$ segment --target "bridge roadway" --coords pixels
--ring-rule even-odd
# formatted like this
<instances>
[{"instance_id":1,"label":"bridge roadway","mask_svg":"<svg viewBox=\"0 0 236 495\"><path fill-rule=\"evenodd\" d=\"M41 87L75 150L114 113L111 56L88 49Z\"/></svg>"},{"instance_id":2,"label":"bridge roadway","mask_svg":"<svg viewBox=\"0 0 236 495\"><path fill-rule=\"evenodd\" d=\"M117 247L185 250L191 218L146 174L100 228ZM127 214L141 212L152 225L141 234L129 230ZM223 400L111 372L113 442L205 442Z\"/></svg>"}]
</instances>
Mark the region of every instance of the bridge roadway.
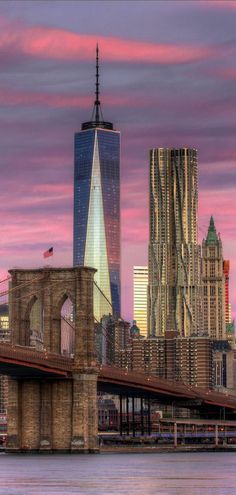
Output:
<instances>
[{"instance_id":1,"label":"bridge roadway","mask_svg":"<svg viewBox=\"0 0 236 495\"><path fill-rule=\"evenodd\" d=\"M224 408L230 412L236 413L236 396L228 395L214 391L196 388L192 388L184 384L168 381L154 376L150 376L132 371L127 371L109 366L100 366L98 369L98 390L115 394L127 396L143 397L147 396L161 400L167 403L177 400L189 407L198 405L207 408ZM0 374L5 374L17 378L48 378L54 378L69 379L72 375L74 368L74 359L45 351L36 351L29 347L14 345L7 343L0 343Z\"/></svg>"}]
</instances>

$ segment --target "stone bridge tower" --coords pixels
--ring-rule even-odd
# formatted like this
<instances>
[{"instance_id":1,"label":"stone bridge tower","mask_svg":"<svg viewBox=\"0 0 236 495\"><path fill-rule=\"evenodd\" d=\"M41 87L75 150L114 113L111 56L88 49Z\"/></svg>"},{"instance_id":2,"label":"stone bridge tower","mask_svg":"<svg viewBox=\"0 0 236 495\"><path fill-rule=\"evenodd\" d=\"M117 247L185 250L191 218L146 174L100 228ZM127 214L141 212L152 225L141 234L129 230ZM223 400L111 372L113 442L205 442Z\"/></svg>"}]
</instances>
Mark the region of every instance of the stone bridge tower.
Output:
<instances>
[{"instance_id":1,"label":"stone bridge tower","mask_svg":"<svg viewBox=\"0 0 236 495\"><path fill-rule=\"evenodd\" d=\"M8 451L56 451L93 452L97 450L97 375L95 345L93 310L93 285L94 269L84 267L64 268L46 268L39 269L15 269L9 270L12 278L9 304L10 326L12 333L12 344L16 346L23 346L40 355L44 354L47 360L47 353L61 359L62 350L61 309L67 298L72 303L71 324L74 333L68 353L64 358L72 361L72 372L67 378L59 378L51 376L32 378L28 372L26 377L9 379L8 431Z\"/></svg>"}]
</instances>

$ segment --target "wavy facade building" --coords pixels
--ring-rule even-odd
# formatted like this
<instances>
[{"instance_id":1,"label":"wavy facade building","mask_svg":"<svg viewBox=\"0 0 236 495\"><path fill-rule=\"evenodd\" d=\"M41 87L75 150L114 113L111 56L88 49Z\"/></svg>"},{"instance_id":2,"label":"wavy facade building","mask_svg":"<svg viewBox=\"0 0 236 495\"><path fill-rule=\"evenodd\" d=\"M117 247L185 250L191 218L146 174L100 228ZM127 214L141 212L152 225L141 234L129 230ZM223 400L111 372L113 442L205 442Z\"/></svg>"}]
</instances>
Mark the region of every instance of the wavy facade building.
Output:
<instances>
[{"instance_id":1,"label":"wavy facade building","mask_svg":"<svg viewBox=\"0 0 236 495\"><path fill-rule=\"evenodd\" d=\"M112 313L118 318L120 314L120 132L113 129L113 123L104 121L99 100L99 81L98 48L97 49L96 82L96 97L93 115L91 121L83 123L81 131L75 134L74 163L74 265L84 265L96 268L95 281L99 289L95 285L94 292L94 311L95 317L99 322L104 314Z\"/></svg>"},{"instance_id":2,"label":"wavy facade building","mask_svg":"<svg viewBox=\"0 0 236 495\"><path fill-rule=\"evenodd\" d=\"M180 336L188 336L199 333L202 328L201 320L201 250L197 238L198 184L197 159L197 150L188 148L175 149L163 148L159 148L150 150L150 229L149 252L149 299L148 303L149 323L149 336L164 336L166 331L172 330L177 331Z\"/></svg>"}]
</instances>

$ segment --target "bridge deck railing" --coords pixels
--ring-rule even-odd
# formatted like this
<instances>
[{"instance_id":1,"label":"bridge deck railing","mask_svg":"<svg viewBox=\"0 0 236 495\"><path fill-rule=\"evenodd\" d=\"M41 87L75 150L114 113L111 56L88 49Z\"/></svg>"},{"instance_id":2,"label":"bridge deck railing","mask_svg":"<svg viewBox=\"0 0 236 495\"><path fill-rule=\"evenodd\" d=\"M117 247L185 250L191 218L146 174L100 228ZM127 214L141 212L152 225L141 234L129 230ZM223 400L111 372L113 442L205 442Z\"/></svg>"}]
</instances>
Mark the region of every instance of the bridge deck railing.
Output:
<instances>
[{"instance_id":1,"label":"bridge deck railing","mask_svg":"<svg viewBox=\"0 0 236 495\"><path fill-rule=\"evenodd\" d=\"M73 359L68 357L62 356L45 351L38 351L33 348L22 346L9 344L11 343L1 342L0 345L0 353L2 358L14 358L14 360L46 366L52 366L57 369L61 368L65 370L71 371L73 362Z\"/></svg>"}]
</instances>

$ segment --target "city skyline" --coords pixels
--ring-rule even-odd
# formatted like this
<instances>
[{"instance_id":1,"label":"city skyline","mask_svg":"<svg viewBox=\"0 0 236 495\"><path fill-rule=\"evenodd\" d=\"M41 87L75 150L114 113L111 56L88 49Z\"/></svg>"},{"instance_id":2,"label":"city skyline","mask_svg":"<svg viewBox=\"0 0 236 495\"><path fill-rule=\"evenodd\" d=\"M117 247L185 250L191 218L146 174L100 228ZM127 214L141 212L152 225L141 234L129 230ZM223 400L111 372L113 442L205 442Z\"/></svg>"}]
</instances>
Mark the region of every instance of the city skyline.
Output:
<instances>
[{"instance_id":1,"label":"city skyline","mask_svg":"<svg viewBox=\"0 0 236 495\"><path fill-rule=\"evenodd\" d=\"M225 259L230 259L230 297L234 315L236 294L236 261L234 257L236 241L234 194L235 196L235 149L234 145L235 101L234 29L236 13L236 2L138 2L133 12L133 2L114 2L106 14L106 2L93 3L95 21L87 22L90 7L84 2L60 2L60 13L56 14L53 4L18 2L0 2L1 28L1 77L0 81L2 182L1 274L14 266L40 266L44 264L42 254L50 245L54 246L54 265L72 264L73 172L73 134L82 121L86 120L92 105L94 51L97 41L100 47L103 72L104 114L122 131L122 181L121 185L123 265L122 289L123 294L122 317L132 319L132 265L147 265L148 223L148 150L154 147L193 147L199 150L199 243L204 236L212 213L221 233ZM175 29L176 20L182 19L182 30ZM207 29L210 21L215 29Z\"/></svg>"}]
</instances>

